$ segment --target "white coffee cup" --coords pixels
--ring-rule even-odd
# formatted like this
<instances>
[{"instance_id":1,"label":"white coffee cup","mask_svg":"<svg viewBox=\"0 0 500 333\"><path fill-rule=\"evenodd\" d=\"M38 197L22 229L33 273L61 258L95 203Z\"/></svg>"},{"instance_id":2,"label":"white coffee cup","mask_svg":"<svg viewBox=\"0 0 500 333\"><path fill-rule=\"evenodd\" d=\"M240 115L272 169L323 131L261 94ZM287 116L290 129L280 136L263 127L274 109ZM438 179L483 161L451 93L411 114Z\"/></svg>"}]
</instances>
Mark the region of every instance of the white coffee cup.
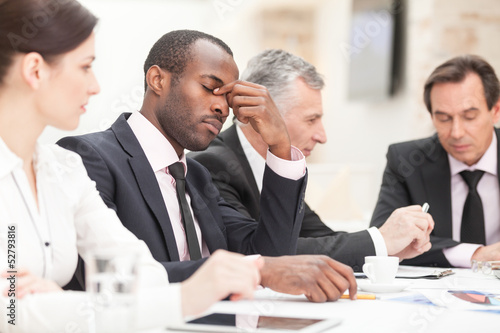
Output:
<instances>
[{"instance_id":1,"label":"white coffee cup","mask_svg":"<svg viewBox=\"0 0 500 333\"><path fill-rule=\"evenodd\" d=\"M133 251L123 251L118 253L113 250L94 250L88 252L85 258L86 263L85 267L86 271L86 288L90 295L93 306L93 317L89 324L91 325L90 332L95 333L126 332L134 332L136 307L137 303L136 294L136 289L138 277L137 273L138 257L137 253Z\"/></svg>"},{"instance_id":2,"label":"white coffee cup","mask_svg":"<svg viewBox=\"0 0 500 333\"><path fill-rule=\"evenodd\" d=\"M365 263L362 268L364 273L369 279L373 284L390 284L394 281L399 265L399 258L391 256L366 256L365 259Z\"/></svg>"}]
</instances>

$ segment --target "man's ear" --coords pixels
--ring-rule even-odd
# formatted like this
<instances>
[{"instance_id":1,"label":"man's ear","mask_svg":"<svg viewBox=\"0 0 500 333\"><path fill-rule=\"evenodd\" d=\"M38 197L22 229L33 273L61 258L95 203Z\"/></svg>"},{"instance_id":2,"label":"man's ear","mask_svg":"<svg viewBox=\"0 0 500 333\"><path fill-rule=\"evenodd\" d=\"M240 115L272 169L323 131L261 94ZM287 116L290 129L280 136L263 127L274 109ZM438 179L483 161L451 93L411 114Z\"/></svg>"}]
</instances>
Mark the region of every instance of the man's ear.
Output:
<instances>
[{"instance_id":1,"label":"man's ear","mask_svg":"<svg viewBox=\"0 0 500 333\"><path fill-rule=\"evenodd\" d=\"M157 95L162 95L165 91L170 89L171 73L167 71L163 70L157 65L152 65L149 69L146 74L146 81L148 88L152 91Z\"/></svg>"},{"instance_id":2,"label":"man's ear","mask_svg":"<svg viewBox=\"0 0 500 333\"><path fill-rule=\"evenodd\" d=\"M22 61L21 68L22 72L22 76L25 82L32 88L36 90L41 86L41 81L44 77L48 75L47 70L47 65L42 56L36 52L32 52L25 55Z\"/></svg>"},{"instance_id":3,"label":"man's ear","mask_svg":"<svg viewBox=\"0 0 500 333\"><path fill-rule=\"evenodd\" d=\"M498 123L498 122L500 119L500 98L493 106L491 111L492 111L493 120L494 124Z\"/></svg>"}]
</instances>

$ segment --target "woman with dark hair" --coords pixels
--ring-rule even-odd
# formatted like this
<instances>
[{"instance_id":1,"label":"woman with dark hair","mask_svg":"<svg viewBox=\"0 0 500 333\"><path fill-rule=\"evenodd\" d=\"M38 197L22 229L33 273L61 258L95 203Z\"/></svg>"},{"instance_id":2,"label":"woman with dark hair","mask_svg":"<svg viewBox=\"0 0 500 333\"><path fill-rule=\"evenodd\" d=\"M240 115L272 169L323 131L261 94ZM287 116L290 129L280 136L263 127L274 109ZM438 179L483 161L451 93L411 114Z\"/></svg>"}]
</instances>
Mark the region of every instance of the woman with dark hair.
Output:
<instances>
[{"instance_id":1,"label":"woman with dark hair","mask_svg":"<svg viewBox=\"0 0 500 333\"><path fill-rule=\"evenodd\" d=\"M166 270L154 260L145 244L139 240L120 223L114 211L106 207L88 176L79 156L55 145L39 145L37 139L47 125L66 130L75 129L90 97L100 91L92 69L94 54L94 30L97 18L75 0L0 0L0 270L4 272L0 281L0 332L27 332L64 331L70 327L74 330L87 331L88 317L83 309L88 301L86 293L60 290L70 280L75 270L79 253L85 259L89 249L110 248L116 251L135 249L140 254L139 267L141 279L138 290L138 329L181 322L185 316L198 314L214 302L231 294L249 298L260 279L259 268L261 261L250 262L239 255L221 251L212 256L192 277L180 284L169 284Z\"/></svg>"}]
</instances>

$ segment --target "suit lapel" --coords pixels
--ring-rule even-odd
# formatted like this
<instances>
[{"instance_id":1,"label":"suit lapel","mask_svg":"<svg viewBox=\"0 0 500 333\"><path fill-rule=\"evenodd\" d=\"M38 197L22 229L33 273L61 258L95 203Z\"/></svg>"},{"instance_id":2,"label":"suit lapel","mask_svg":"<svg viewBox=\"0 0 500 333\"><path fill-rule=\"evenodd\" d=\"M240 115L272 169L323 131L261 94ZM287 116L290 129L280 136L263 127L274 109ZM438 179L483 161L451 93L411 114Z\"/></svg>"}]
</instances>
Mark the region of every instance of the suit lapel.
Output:
<instances>
[{"instance_id":1,"label":"suit lapel","mask_svg":"<svg viewBox=\"0 0 500 333\"><path fill-rule=\"evenodd\" d=\"M122 147L130 156L128 161L138 186L145 201L153 213L156 220L162 230L166 244L169 256L171 261L179 261L179 255L172 227L164 201L160 200L162 196L157 180L151 167L140 145L131 129L128 125L126 121L129 115L123 115L113 124L112 129L118 141Z\"/></svg>"},{"instance_id":2,"label":"suit lapel","mask_svg":"<svg viewBox=\"0 0 500 333\"><path fill-rule=\"evenodd\" d=\"M451 182L449 162L446 152L440 144L436 135L432 139L432 144L435 148L432 152L426 156L432 161L421 168L422 172L423 180L427 198L430 205L429 213L432 215L435 222L434 234L441 237L452 238L452 223L451 190ZM432 210L435 205L436 209Z\"/></svg>"},{"instance_id":3,"label":"suit lapel","mask_svg":"<svg viewBox=\"0 0 500 333\"><path fill-rule=\"evenodd\" d=\"M210 253L212 253L218 249L227 249L227 242L211 211L205 202L201 193L197 189L197 188L190 178L188 168L188 172L186 180L186 189L191 199L191 205L195 216L198 222L204 240Z\"/></svg>"},{"instance_id":4,"label":"suit lapel","mask_svg":"<svg viewBox=\"0 0 500 333\"><path fill-rule=\"evenodd\" d=\"M258 203L260 200L260 193L250 165L242 147L239 139L237 134L236 125L232 125L232 126L222 133L221 133L220 137L224 142L235 154L243 169L245 177L250 185L254 198Z\"/></svg>"}]
</instances>

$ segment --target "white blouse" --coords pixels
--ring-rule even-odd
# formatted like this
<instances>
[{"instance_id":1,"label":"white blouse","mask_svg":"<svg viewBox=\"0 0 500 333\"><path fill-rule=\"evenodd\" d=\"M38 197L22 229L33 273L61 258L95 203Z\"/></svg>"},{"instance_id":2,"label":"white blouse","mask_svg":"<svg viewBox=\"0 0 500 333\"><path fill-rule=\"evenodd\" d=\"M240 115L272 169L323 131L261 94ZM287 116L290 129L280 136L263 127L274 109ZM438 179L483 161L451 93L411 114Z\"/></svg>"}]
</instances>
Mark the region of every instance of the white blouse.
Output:
<instances>
[{"instance_id":1,"label":"white blouse","mask_svg":"<svg viewBox=\"0 0 500 333\"><path fill-rule=\"evenodd\" d=\"M0 272L12 270L8 265L14 263L15 269L26 268L35 275L55 281L61 287L69 282L76 268L78 253L85 259L87 250L96 248L135 249L141 253L140 268L138 328L146 328L182 322L180 292L180 286L176 284L169 285L166 271L163 266L154 260L147 246L121 224L114 211L108 208L101 199L93 181L89 178L79 155L54 145L37 145L34 160L37 183L38 208L23 168L23 160L11 152L0 137ZM86 333L89 315L83 309L88 300L85 292L60 292L32 294L16 300L15 326L8 323L10 310L6 308L13 298L4 296L3 292L10 284L6 278L0 278L0 332L62 332L75 327ZM9 231L16 230L15 238ZM10 243L11 252L7 252Z\"/></svg>"}]
</instances>

